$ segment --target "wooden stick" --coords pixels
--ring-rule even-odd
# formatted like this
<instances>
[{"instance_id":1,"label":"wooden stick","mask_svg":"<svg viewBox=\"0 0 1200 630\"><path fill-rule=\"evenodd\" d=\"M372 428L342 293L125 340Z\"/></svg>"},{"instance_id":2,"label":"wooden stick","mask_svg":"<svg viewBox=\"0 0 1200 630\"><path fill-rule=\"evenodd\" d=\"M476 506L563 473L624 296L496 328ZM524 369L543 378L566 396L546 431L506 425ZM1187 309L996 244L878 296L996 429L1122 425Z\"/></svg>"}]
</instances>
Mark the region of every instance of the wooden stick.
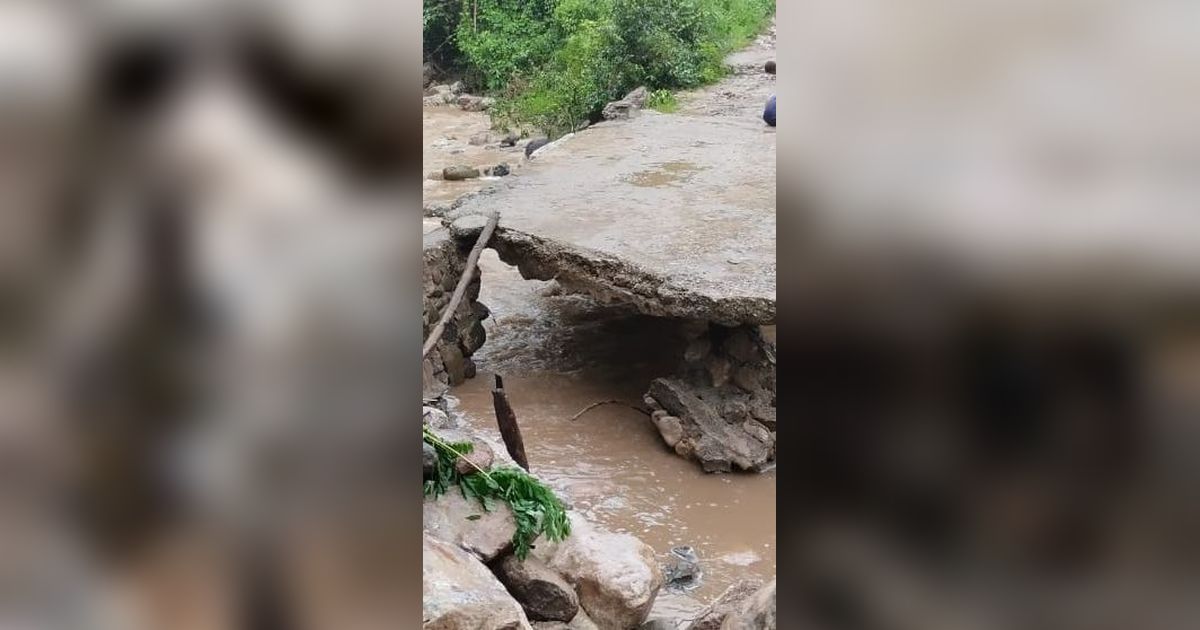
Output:
<instances>
[{"instance_id":1,"label":"wooden stick","mask_svg":"<svg viewBox=\"0 0 1200 630\"><path fill-rule=\"evenodd\" d=\"M498 223L498 214L492 214L481 231L474 246L468 256L465 269L450 300L422 349L422 360L427 357L430 352L436 345L438 340L443 333L446 325L458 306L476 270L478 259L484 247L489 240Z\"/></svg>"},{"instance_id":2,"label":"wooden stick","mask_svg":"<svg viewBox=\"0 0 1200 630\"><path fill-rule=\"evenodd\" d=\"M590 410L606 404L616 404L628 407L647 415L650 415L646 409L638 405L615 399L604 400L593 403L584 408L570 418L570 421L575 421Z\"/></svg>"},{"instance_id":3,"label":"wooden stick","mask_svg":"<svg viewBox=\"0 0 1200 630\"><path fill-rule=\"evenodd\" d=\"M528 472L529 468L528 462L524 448L523 441L514 411L510 405L503 387L503 382L500 375L495 375L495 386L492 392L495 411L499 429L509 455L524 469Z\"/></svg>"}]
</instances>

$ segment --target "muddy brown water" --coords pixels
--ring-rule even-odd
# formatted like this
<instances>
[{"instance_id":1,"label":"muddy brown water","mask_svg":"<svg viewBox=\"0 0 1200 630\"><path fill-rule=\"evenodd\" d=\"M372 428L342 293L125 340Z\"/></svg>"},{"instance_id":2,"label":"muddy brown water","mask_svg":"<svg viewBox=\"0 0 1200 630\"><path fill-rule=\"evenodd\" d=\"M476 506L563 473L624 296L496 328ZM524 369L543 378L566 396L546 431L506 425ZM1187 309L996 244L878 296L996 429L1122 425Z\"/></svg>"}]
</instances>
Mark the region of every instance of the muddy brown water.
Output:
<instances>
[{"instance_id":1,"label":"muddy brown water","mask_svg":"<svg viewBox=\"0 0 1200 630\"><path fill-rule=\"evenodd\" d=\"M523 148L517 147L503 148L492 146L471 145L470 140L473 135L490 131L491 125L490 119L486 113L465 111L453 106L423 108L423 169L425 174L451 166L461 165L474 167L480 170L505 162L514 171L520 168L523 162ZM462 196L476 191L499 178L492 176L462 181L444 181L425 178L423 182L423 199L426 204L433 202L449 203Z\"/></svg>"},{"instance_id":2,"label":"muddy brown water","mask_svg":"<svg viewBox=\"0 0 1200 630\"><path fill-rule=\"evenodd\" d=\"M613 530L631 533L653 547L664 561L673 545L692 545L701 561L703 576L699 587L689 591L663 590L653 614L687 618L739 578L771 579L776 572L775 472L756 475L708 475L667 448L642 412L618 404L598 406L573 422L569 419L590 404L607 399L638 403L651 378L671 372L682 351L675 322L645 317L619 307L603 306L581 296L562 295L552 282L527 281L488 250L481 259L482 287L480 299L493 310L485 325L489 339L476 355L479 376L452 390L456 407L467 414L472 425L499 440L490 393L493 373L500 373L521 426L531 469L589 519Z\"/></svg>"}]
</instances>

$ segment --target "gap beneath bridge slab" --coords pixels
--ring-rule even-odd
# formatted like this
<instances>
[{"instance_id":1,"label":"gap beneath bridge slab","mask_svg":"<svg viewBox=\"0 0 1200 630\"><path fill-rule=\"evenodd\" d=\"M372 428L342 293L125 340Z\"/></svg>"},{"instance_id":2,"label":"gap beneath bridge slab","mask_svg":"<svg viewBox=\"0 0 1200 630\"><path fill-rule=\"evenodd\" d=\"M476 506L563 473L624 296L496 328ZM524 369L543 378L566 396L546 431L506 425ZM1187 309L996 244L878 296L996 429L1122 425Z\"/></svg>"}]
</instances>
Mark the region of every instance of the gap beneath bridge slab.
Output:
<instances>
[{"instance_id":1,"label":"gap beneath bridge slab","mask_svg":"<svg viewBox=\"0 0 1200 630\"><path fill-rule=\"evenodd\" d=\"M775 303L758 298L735 298L715 300L689 293L615 257L500 228L489 245L504 263L516 267L525 280L556 280L565 291L590 297L601 305L624 305L646 316L680 321L686 348L673 371L651 379L643 398L653 423L666 444L682 457L694 459L708 472L761 471L773 468L776 456L776 368L774 335L763 333L763 327L773 324ZM455 221L450 229L459 251L468 250L478 232L471 227L477 220ZM472 299L478 297L478 288L472 291ZM487 312L486 306L473 312Z\"/></svg>"}]
</instances>

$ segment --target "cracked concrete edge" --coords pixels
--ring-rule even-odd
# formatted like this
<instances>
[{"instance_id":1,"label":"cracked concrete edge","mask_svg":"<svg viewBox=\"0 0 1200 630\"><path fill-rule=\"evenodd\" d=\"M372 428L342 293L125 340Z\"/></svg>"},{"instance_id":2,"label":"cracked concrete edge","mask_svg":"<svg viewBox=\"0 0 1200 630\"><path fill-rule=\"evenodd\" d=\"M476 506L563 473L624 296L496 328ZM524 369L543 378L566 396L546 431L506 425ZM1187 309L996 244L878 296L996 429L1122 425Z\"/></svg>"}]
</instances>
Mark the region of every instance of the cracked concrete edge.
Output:
<instances>
[{"instance_id":1,"label":"cracked concrete edge","mask_svg":"<svg viewBox=\"0 0 1200 630\"><path fill-rule=\"evenodd\" d=\"M652 273L612 255L506 228L501 225L492 237L490 245L505 263L516 266L524 278L542 280L554 279L567 288L586 293L602 302L631 304L645 315L710 321L726 326L774 324L776 316L775 300L755 297L727 297L717 298L700 294L674 284L667 278Z\"/></svg>"}]
</instances>

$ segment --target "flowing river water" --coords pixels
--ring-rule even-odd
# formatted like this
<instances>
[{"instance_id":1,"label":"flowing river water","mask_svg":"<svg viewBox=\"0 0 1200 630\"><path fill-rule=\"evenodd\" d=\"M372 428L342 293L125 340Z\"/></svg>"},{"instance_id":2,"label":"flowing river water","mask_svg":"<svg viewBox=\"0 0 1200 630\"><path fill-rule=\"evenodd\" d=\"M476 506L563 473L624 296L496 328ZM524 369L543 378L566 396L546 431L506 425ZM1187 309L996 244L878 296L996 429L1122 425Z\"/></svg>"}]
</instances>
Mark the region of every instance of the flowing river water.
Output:
<instances>
[{"instance_id":1,"label":"flowing river water","mask_svg":"<svg viewBox=\"0 0 1200 630\"><path fill-rule=\"evenodd\" d=\"M775 472L752 475L708 475L666 447L644 413L621 404L602 404L572 422L571 418L594 402L614 400L637 404L652 377L670 373L682 352L675 323L595 303L581 296L558 295L552 282L527 281L489 250L481 258L482 287L480 300L493 311L485 326L489 339L475 356L479 375L451 391L459 407L476 427L499 440L490 393L494 374L503 375L506 390L520 422L531 469L589 519L615 531L629 532L653 547L665 561L672 546L690 545L700 558L703 575L699 586L689 591L663 589L654 614L689 616L740 578L770 579L775 573L776 515Z\"/></svg>"}]
</instances>

